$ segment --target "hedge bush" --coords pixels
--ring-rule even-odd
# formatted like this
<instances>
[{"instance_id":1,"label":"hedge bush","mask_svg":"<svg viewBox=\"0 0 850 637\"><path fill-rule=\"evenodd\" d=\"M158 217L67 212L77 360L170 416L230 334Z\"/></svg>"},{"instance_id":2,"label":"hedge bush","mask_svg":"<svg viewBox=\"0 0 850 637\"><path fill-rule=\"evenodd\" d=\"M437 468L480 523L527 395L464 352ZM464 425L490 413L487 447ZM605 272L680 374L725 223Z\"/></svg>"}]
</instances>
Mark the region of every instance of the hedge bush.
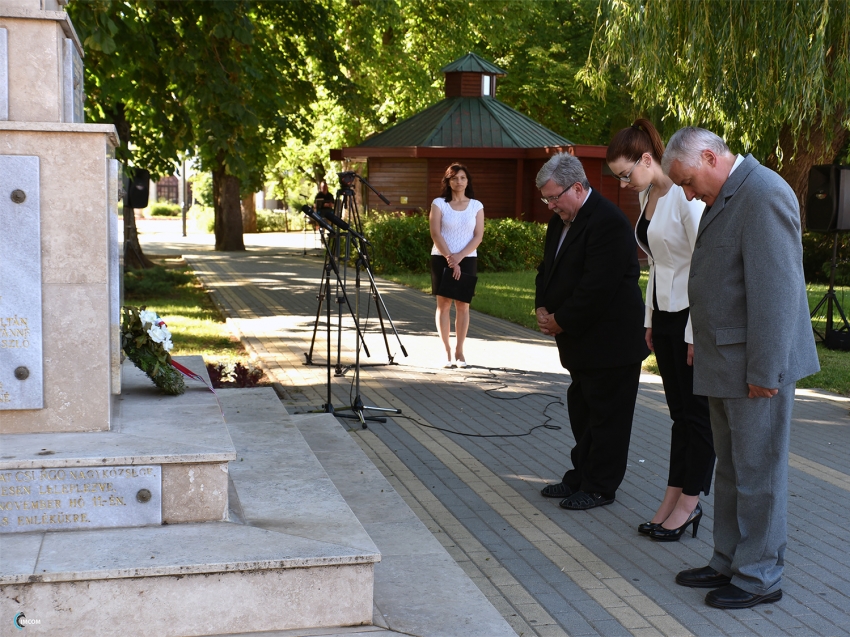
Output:
<instances>
[{"instance_id":1,"label":"hedge bush","mask_svg":"<svg viewBox=\"0 0 850 637\"><path fill-rule=\"evenodd\" d=\"M385 273L409 272L424 273L429 271L430 255L432 244L427 214L423 213L411 216L382 213L373 213L364 220L364 233L372 244L370 254L373 267L376 272ZM484 239L478 249L478 270L483 271L510 271L535 269L542 258L546 228L543 224L519 221L514 219L485 219Z\"/></svg>"},{"instance_id":2,"label":"hedge bush","mask_svg":"<svg viewBox=\"0 0 850 637\"><path fill-rule=\"evenodd\" d=\"M182 211L180 205L166 202L159 202L152 204L149 208L149 212L150 216L154 216L175 217L180 215Z\"/></svg>"},{"instance_id":3,"label":"hedge bush","mask_svg":"<svg viewBox=\"0 0 850 637\"><path fill-rule=\"evenodd\" d=\"M302 213L296 210L257 210L257 232L280 232L303 231L305 225L310 223L308 218Z\"/></svg>"},{"instance_id":4,"label":"hedge bush","mask_svg":"<svg viewBox=\"0 0 850 637\"><path fill-rule=\"evenodd\" d=\"M803 265L806 282L815 282L828 283L830 272L834 234L830 233L803 232ZM845 233L838 233L838 255L835 281L836 285L850 285L850 236Z\"/></svg>"}]
</instances>

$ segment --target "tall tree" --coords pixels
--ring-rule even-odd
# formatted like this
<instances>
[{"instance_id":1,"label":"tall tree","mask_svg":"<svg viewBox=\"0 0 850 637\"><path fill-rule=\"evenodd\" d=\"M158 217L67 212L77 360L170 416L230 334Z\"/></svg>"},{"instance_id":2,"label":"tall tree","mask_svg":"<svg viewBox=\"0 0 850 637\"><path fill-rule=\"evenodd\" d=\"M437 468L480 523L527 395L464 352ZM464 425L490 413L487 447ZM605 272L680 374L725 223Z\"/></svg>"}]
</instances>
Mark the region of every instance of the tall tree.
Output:
<instances>
[{"instance_id":1,"label":"tall tree","mask_svg":"<svg viewBox=\"0 0 850 637\"><path fill-rule=\"evenodd\" d=\"M301 51L311 45L297 35L323 19L321 5L307 2L255 3L238 0L222 0L215 2L167 3L178 37L170 42L163 63L174 80L176 93L183 100L195 128L198 154L203 168L213 173L216 250L244 250L241 208L242 191L255 190L261 183L268 155L275 144L281 144L287 133L303 134L305 122L298 108L308 103L315 93L308 74L308 59Z\"/></svg>"},{"instance_id":2,"label":"tall tree","mask_svg":"<svg viewBox=\"0 0 850 637\"><path fill-rule=\"evenodd\" d=\"M160 63L161 50L160 41L174 36L172 25L165 12L158 11L154 1L95 0L90 2L74 2L69 5L68 11L81 38L86 55L85 64L86 113L89 120L116 125L120 143L115 155L131 172L134 167L149 170L154 178L172 173L180 151L192 147L193 135L187 112L181 103L172 97L170 78ZM124 225L124 265L129 268L143 268L151 265L139 243L133 210L125 206L123 211Z\"/></svg>"},{"instance_id":3,"label":"tall tree","mask_svg":"<svg viewBox=\"0 0 850 637\"><path fill-rule=\"evenodd\" d=\"M611 72L624 73L636 102L644 108L660 107L673 125L703 125L723 135L732 145L754 152L788 181L804 205L810 166L834 161L848 144L850 124L850 4L844 0L775 0L768 2L743 2L735 0L600 0L598 26L595 42L582 76L601 96L611 85Z\"/></svg>"},{"instance_id":4,"label":"tall tree","mask_svg":"<svg viewBox=\"0 0 850 637\"><path fill-rule=\"evenodd\" d=\"M150 131L150 135L134 135L135 163L156 171L139 160L155 158L175 161L175 149L198 154L202 168L213 173L216 250L244 250L240 198L260 186L270 153L290 135L308 136L304 107L315 99L315 82L325 83L333 92L344 93L348 85L337 69L335 40L324 32L329 20L325 6L316 2L254 2L247 0L218 0L214 2L169 2L162 0L99 0L94 4L80 3L79 14L89 13L90 33L86 39L109 60L104 66L91 71L106 88L96 97L103 119L109 118L111 104L132 103L138 107L126 116L132 130ZM149 74L157 79L155 95L136 79ZM164 122L163 114L178 113L185 130L173 128L173 118ZM126 59L138 51L143 54L135 61Z\"/></svg>"}]
</instances>

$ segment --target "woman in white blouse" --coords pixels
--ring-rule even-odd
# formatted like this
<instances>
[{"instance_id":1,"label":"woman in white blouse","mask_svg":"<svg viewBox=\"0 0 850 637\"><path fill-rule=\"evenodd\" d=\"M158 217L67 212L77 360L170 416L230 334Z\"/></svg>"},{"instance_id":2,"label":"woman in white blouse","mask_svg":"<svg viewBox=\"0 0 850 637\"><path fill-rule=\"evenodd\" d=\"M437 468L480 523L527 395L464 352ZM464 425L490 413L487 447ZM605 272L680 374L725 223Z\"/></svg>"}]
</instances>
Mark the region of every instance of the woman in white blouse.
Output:
<instances>
[{"instance_id":1,"label":"woman in white blouse","mask_svg":"<svg viewBox=\"0 0 850 637\"><path fill-rule=\"evenodd\" d=\"M695 537L702 514L699 499L700 492L709 493L715 459L707 398L693 395L693 338L689 316L688 283L691 258L704 205L698 201L688 201L681 187L674 184L661 168L664 145L656 129L647 119L637 119L633 125L618 132L608 147L606 161L623 188L631 188L639 193L641 212L636 228L636 236L639 246L648 256L650 268L646 297L646 345L655 352L672 421L670 460L667 488L663 499L651 521L639 525L638 531L660 541L676 541L691 524Z\"/></svg>"},{"instance_id":2,"label":"woman in white blouse","mask_svg":"<svg viewBox=\"0 0 850 637\"><path fill-rule=\"evenodd\" d=\"M453 363L450 341L450 312L453 299L436 294L445 269L450 268L454 278L459 281L461 273L477 275L477 249L483 237L484 225L483 203L473 198L472 178L466 166L454 162L446 170L441 182L442 194L432 202L429 219L431 236L434 243L431 252L432 295L436 296L437 303L436 316L436 327L445 349L446 356L442 367L451 367ZM455 300L455 329L456 339L454 362L459 368L467 367L463 348L469 325L469 304Z\"/></svg>"}]
</instances>

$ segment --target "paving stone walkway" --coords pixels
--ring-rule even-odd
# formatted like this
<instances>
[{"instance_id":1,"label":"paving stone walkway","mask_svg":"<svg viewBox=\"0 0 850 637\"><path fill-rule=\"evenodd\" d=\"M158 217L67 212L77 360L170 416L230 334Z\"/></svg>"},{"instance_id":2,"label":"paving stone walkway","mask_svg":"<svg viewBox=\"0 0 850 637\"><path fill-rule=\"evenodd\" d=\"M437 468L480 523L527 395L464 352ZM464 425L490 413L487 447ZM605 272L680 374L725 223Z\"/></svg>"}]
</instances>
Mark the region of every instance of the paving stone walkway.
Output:
<instances>
[{"instance_id":1,"label":"paving stone walkway","mask_svg":"<svg viewBox=\"0 0 850 637\"><path fill-rule=\"evenodd\" d=\"M371 357L361 359L360 391L364 404L402 409L403 415L362 429L358 421L340 420L364 451L519 635L743 635L850 635L850 399L810 390L797 390L790 459L789 540L782 602L746 610L725 611L705 606L704 591L679 587L672 581L675 571L707 563L712 548L713 496L703 499L704 516L696 539L688 535L676 543L657 543L636 534L635 525L650 518L666 485L670 422L659 377L642 375L626 476L613 505L584 512L566 512L538 493L544 483L558 479L567 466L572 440L564 403L569 377L559 366L554 342L538 333L473 311L466 355L472 366L464 370L438 368L442 348L434 331L434 302L428 295L379 279L377 285L398 333L382 335L368 287L360 288L361 325ZM312 365L304 364L314 333L322 268L318 249L302 250L302 238L274 241L268 236L244 253L214 254L203 242L148 235L147 253L182 252L212 293L233 331L275 380L289 413L306 412L327 403L324 314L316 334ZM344 311L339 360L343 374L331 378L333 406L352 405L355 397L353 320ZM334 313L332 363L337 363L336 317ZM347 286L354 306L354 284Z\"/></svg>"}]
</instances>

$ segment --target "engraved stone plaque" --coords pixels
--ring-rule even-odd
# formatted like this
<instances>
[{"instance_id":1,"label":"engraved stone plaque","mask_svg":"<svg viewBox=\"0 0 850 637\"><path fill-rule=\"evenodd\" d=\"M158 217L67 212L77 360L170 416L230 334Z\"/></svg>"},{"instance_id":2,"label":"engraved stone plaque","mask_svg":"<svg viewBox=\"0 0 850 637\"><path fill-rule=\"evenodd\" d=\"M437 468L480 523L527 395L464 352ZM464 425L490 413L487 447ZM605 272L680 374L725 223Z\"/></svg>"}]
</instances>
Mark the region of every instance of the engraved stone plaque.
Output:
<instances>
[{"instance_id":1,"label":"engraved stone plaque","mask_svg":"<svg viewBox=\"0 0 850 637\"><path fill-rule=\"evenodd\" d=\"M39 185L39 158L32 156L1 155L0 160L0 410L43 409L42 314L42 297Z\"/></svg>"},{"instance_id":2,"label":"engraved stone plaque","mask_svg":"<svg viewBox=\"0 0 850 637\"><path fill-rule=\"evenodd\" d=\"M157 525L162 524L161 505L161 465L142 466L78 467L37 469L23 469L0 471L0 533L37 532L60 530Z\"/></svg>"}]
</instances>

